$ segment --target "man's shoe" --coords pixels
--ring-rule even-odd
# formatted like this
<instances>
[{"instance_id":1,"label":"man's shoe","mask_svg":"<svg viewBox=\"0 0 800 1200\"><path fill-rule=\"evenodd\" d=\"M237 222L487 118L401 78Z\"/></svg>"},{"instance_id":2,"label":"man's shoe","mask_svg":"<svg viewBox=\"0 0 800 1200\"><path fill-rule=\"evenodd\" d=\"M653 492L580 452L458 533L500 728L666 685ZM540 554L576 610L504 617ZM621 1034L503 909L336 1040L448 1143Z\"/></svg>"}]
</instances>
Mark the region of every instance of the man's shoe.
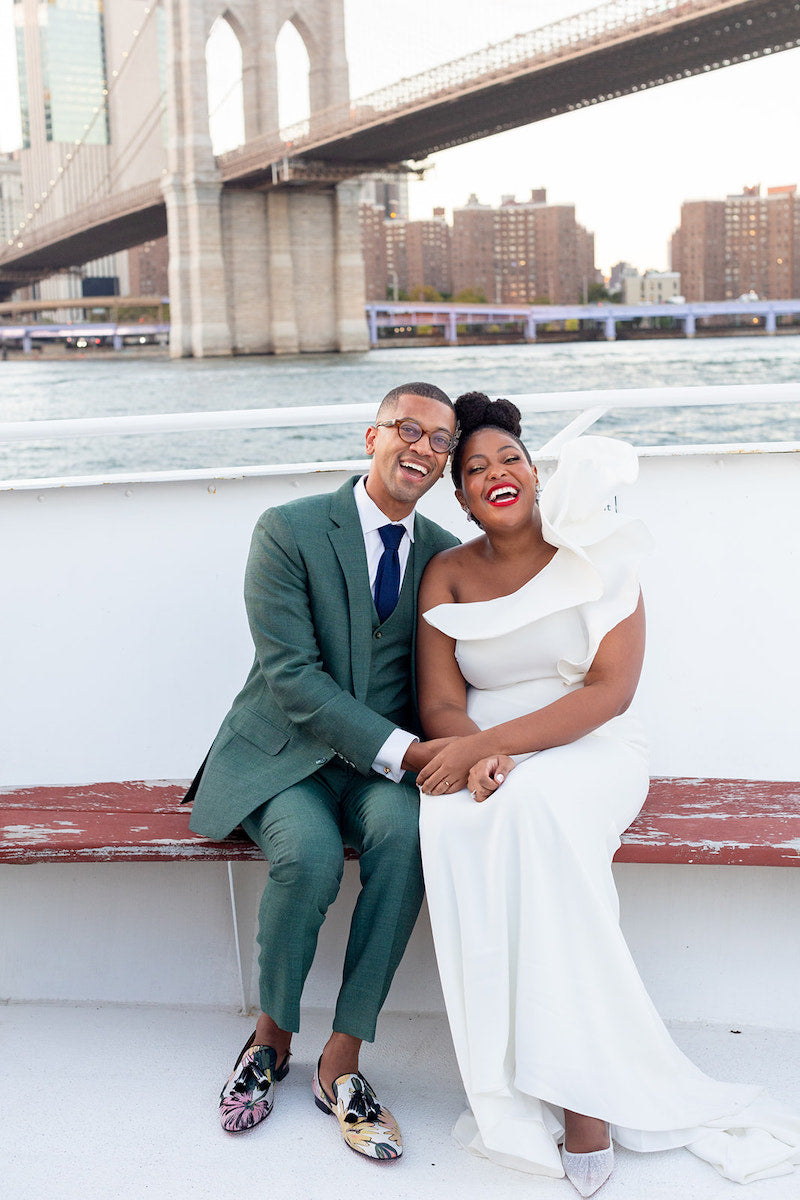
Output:
<instances>
[{"instance_id":1,"label":"man's shoe","mask_svg":"<svg viewBox=\"0 0 800 1200\"><path fill-rule=\"evenodd\" d=\"M351 1149L365 1156L378 1160L389 1160L399 1158L402 1153L402 1139L396 1120L388 1109L380 1105L371 1086L360 1073L350 1073L339 1076L333 1083L334 1098L329 1097L324 1091L320 1083L318 1062L312 1086L315 1102L318 1108L337 1117L344 1140Z\"/></svg>"},{"instance_id":2,"label":"man's shoe","mask_svg":"<svg viewBox=\"0 0 800 1200\"><path fill-rule=\"evenodd\" d=\"M246 1131L265 1119L272 1110L274 1098L274 1082L282 1080L288 1074L290 1053L286 1055L278 1068L276 1051L269 1045L255 1045L255 1031L243 1048L231 1074L221 1092L219 1108L222 1127L228 1132L235 1133Z\"/></svg>"}]
</instances>

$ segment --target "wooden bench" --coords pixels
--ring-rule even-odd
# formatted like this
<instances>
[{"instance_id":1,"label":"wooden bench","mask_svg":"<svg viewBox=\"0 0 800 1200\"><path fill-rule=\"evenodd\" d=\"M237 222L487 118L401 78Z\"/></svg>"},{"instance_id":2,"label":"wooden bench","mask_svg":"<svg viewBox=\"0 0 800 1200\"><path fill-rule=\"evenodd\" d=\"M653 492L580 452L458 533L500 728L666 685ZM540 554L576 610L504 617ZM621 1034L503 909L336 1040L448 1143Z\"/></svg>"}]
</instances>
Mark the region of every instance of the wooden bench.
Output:
<instances>
[{"instance_id":1,"label":"wooden bench","mask_svg":"<svg viewBox=\"0 0 800 1200\"><path fill-rule=\"evenodd\" d=\"M162 780L0 789L0 864L32 864L50 862L169 861L238 861L262 859L261 853L239 829L224 841L212 841L188 830L189 810L179 805L189 781ZM800 782L786 782L654 777L645 807L624 835L615 862L766 866L800 866Z\"/></svg>"}]
</instances>

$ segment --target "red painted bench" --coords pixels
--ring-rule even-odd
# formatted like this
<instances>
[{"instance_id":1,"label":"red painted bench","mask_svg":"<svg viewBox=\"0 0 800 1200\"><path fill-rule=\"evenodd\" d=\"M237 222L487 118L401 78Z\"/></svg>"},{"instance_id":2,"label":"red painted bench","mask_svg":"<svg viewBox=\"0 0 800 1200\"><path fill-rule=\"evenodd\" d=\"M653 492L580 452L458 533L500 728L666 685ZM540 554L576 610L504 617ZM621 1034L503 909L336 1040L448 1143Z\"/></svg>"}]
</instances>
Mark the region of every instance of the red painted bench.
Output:
<instances>
[{"instance_id":1,"label":"red painted bench","mask_svg":"<svg viewBox=\"0 0 800 1200\"><path fill-rule=\"evenodd\" d=\"M50 787L0 788L0 863L143 861L221 861L260 860L262 854L239 830L223 841L216 842L192 833L188 828L189 810L179 805L189 781L137 781ZM654 777L645 807L624 836L615 862L767 866L800 866L800 782L784 782Z\"/></svg>"}]
</instances>

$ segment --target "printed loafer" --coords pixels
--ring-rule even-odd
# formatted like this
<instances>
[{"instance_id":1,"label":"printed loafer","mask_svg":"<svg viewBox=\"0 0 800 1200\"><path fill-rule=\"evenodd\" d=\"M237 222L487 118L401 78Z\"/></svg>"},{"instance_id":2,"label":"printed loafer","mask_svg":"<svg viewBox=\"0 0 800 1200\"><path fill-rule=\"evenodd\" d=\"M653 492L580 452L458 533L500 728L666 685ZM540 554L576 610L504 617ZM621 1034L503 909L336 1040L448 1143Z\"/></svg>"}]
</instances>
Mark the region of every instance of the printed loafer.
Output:
<instances>
[{"instance_id":1,"label":"printed loafer","mask_svg":"<svg viewBox=\"0 0 800 1200\"><path fill-rule=\"evenodd\" d=\"M334 1100L325 1093L320 1083L318 1062L312 1086L316 1104L320 1110L337 1117L344 1140L351 1149L369 1158L385 1161L399 1158L402 1154L402 1139L396 1120L388 1109L380 1105L371 1086L360 1072L341 1075L333 1083Z\"/></svg>"},{"instance_id":2,"label":"printed loafer","mask_svg":"<svg viewBox=\"0 0 800 1200\"><path fill-rule=\"evenodd\" d=\"M285 1078L289 1070L289 1053L278 1068L276 1051L269 1045L256 1045L254 1032L241 1051L231 1074L221 1092L219 1107L222 1127L228 1132L236 1133L248 1130L268 1117L272 1110L274 1099L274 1083Z\"/></svg>"}]
</instances>

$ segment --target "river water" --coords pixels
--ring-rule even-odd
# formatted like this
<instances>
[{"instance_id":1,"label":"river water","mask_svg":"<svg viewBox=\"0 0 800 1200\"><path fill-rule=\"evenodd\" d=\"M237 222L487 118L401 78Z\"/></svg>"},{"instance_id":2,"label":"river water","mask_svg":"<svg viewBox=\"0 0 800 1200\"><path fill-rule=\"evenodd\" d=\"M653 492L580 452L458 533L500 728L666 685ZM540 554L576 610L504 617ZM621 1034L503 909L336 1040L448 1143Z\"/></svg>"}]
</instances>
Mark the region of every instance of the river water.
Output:
<instances>
[{"instance_id":1,"label":"river water","mask_svg":"<svg viewBox=\"0 0 800 1200\"><path fill-rule=\"evenodd\" d=\"M651 341L386 349L355 356L332 355L175 361L131 356L30 361L17 360L0 363L0 421L199 411L378 401L393 385L423 379L438 385L452 396L474 388L496 395L589 389L779 383L800 381L800 335L768 338L763 336ZM0 443L0 480L334 460L363 457L363 429L352 426L335 427L91 438L73 441ZM624 437L639 445L781 441L800 441L800 383L797 404L627 411L604 418L594 430ZM541 414L526 420L525 435L533 449L566 424L571 414Z\"/></svg>"}]
</instances>

